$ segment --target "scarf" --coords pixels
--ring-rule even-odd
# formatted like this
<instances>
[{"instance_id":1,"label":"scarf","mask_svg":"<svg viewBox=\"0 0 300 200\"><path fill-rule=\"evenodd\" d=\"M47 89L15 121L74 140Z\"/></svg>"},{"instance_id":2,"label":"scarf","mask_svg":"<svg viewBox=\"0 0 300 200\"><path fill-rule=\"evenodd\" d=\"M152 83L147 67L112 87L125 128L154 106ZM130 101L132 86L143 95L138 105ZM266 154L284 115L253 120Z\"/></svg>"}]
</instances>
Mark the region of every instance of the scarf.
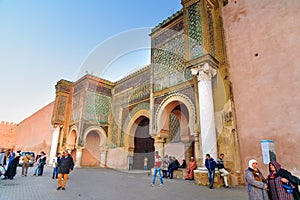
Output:
<instances>
[{"instance_id":1,"label":"scarf","mask_svg":"<svg viewBox=\"0 0 300 200\"><path fill-rule=\"evenodd\" d=\"M259 169L255 170L249 167L248 169L251 171L253 175L255 180L258 181L262 182L266 182L266 180L263 176Z\"/></svg>"}]
</instances>

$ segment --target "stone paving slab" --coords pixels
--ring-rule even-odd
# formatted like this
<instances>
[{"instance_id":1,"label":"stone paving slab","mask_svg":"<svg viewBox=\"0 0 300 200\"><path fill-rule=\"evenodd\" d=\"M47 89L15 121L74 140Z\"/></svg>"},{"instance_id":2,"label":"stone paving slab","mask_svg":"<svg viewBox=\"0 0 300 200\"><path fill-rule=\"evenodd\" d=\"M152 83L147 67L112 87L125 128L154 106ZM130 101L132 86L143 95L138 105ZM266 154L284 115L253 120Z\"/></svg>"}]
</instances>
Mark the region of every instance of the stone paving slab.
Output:
<instances>
[{"instance_id":1,"label":"stone paving slab","mask_svg":"<svg viewBox=\"0 0 300 200\"><path fill-rule=\"evenodd\" d=\"M164 179L165 182L164 187L160 187L158 178L154 187L150 186L152 175L148 176L148 172L138 171L130 172L109 169L81 168L75 169L70 175L65 191L56 191L57 183L56 179L52 179L51 167L46 167L43 176L33 176L33 169L31 168L27 177L20 177L21 168L18 168L18 173L14 180L0 180L0 200L74 200L119 200L117 199L128 200L142 199L145 200L157 200L157 199L172 200L182 199L189 200L204 200L211 199L216 200L220 199L237 200L241 200L248 199L247 192L245 187L221 188L211 190L206 187L196 185L193 181L189 181L176 179Z\"/></svg>"}]
</instances>

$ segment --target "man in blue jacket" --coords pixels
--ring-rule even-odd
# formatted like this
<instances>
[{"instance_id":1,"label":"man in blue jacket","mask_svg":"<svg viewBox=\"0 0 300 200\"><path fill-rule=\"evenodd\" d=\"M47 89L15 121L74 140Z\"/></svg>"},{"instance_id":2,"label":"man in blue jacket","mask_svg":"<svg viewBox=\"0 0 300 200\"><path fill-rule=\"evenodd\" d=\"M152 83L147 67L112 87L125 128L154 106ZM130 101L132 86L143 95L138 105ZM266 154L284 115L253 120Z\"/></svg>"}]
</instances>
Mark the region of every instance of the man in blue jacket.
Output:
<instances>
[{"instance_id":1,"label":"man in blue jacket","mask_svg":"<svg viewBox=\"0 0 300 200\"><path fill-rule=\"evenodd\" d=\"M211 189L213 188L214 180L215 169L216 165L216 161L212 158L211 159L210 154L206 154L205 165L208 171L208 179L210 184L209 188Z\"/></svg>"},{"instance_id":2,"label":"man in blue jacket","mask_svg":"<svg viewBox=\"0 0 300 200\"><path fill-rule=\"evenodd\" d=\"M73 170L74 164L73 158L69 155L68 151L67 150L63 152L63 154L58 163L58 185L57 190L61 190L59 189L65 190L65 187L68 179L69 173Z\"/></svg>"}]
</instances>

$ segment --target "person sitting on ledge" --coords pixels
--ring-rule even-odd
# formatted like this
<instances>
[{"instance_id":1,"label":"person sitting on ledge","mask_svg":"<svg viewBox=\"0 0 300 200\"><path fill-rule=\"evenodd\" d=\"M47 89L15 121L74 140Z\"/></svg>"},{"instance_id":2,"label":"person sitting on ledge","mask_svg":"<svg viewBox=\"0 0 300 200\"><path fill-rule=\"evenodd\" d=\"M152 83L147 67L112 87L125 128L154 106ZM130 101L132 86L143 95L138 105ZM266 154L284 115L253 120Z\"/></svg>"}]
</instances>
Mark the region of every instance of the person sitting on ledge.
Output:
<instances>
[{"instance_id":1,"label":"person sitting on ledge","mask_svg":"<svg viewBox=\"0 0 300 200\"><path fill-rule=\"evenodd\" d=\"M186 178L184 179L188 180L192 180L194 179L194 175L193 172L197 167L196 161L195 161L194 157L191 157L191 158L186 170Z\"/></svg>"},{"instance_id":2,"label":"person sitting on ledge","mask_svg":"<svg viewBox=\"0 0 300 200\"><path fill-rule=\"evenodd\" d=\"M187 160L183 159L182 164L178 167L183 169L186 168L186 161Z\"/></svg>"},{"instance_id":3,"label":"person sitting on ledge","mask_svg":"<svg viewBox=\"0 0 300 200\"><path fill-rule=\"evenodd\" d=\"M181 165L180 164L176 158L174 157L173 156L172 161L169 166L169 170L168 177L171 179L173 179L173 171L179 169L177 168Z\"/></svg>"}]
</instances>

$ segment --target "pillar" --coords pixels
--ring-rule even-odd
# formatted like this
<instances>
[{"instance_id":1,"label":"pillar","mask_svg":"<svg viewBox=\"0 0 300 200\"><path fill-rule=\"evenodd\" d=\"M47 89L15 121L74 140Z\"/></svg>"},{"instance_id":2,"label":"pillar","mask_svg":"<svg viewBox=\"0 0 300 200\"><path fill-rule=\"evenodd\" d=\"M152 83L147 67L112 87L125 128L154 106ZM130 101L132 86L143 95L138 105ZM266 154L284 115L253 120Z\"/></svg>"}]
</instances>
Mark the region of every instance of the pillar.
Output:
<instances>
[{"instance_id":1,"label":"pillar","mask_svg":"<svg viewBox=\"0 0 300 200\"><path fill-rule=\"evenodd\" d=\"M199 136L198 132L193 134L194 138L194 147L195 159L198 167L202 166L202 158L201 154L202 155L200 147Z\"/></svg>"},{"instance_id":2,"label":"pillar","mask_svg":"<svg viewBox=\"0 0 300 200\"><path fill-rule=\"evenodd\" d=\"M155 151L158 151L160 156L163 158L164 156L164 139L160 137L155 137L155 144L154 142Z\"/></svg>"},{"instance_id":3,"label":"pillar","mask_svg":"<svg viewBox=\"0 0 300 200\"><path fill-rule=\"evenodd\" d=\"M212 88L212 79L216 74L217 71L207 63L202 65L191 69L193 75L196 75L198 80L198 88L199 104L200 118L201 134L202 146L203 164L205 161L205 154L209 153L213 158L217 159L217 143L215 125L214 110L214 106Z\"/></svg>"},{"instance_id":4,"label":"pillar","mask_svg":"<svg viewBox=\"0 0 300 200\"><path fill-rule=\"evenodd\" d=\"M106 167L107 153L108 149L107 146L104 146L100 147L100 167L104 168Z\"/></svg>"},{"instance_id":5,"label":"pillar","mask_svg":"<svg viewBox=\"0 0 300 200\"><path fill-rule=\"evenodd\" d=\"M53 134L51 147L50 152L50 156L49 163L51 166L53 162L53 158L57 157L56 156L58 144L59 136L60 132L60 128L61 130L60 126L56 126L54 131Z\"/></svg>"},{"instance_id":6,"label":"pillar","mask_svg":"<svg viewBox=\"0 0 300 200\"><path fill-rule=\"evenodd\" d=\"M77 146L76 149L76 158L75 167L77 168L81 168L82 153L82 152L84 148L84 147Z\"/></svg>"}]
</instances>

